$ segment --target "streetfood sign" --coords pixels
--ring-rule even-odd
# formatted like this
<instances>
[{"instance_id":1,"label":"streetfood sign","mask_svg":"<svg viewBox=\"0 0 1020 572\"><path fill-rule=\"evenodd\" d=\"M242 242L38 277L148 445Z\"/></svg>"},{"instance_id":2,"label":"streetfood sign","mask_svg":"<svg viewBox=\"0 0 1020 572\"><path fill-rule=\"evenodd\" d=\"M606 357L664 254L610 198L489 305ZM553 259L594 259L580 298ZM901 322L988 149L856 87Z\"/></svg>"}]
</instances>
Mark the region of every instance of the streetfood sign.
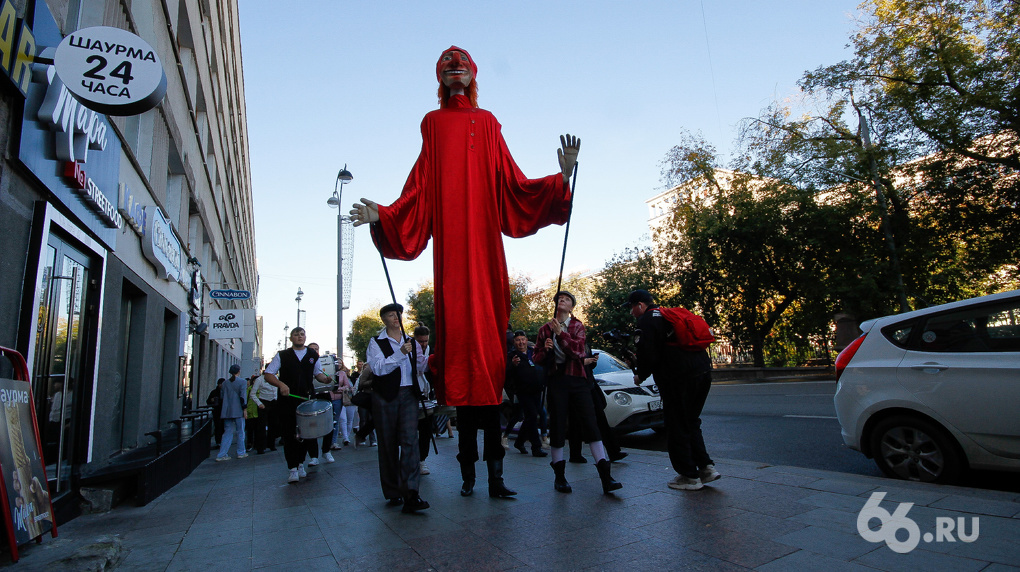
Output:
<instances>
[{"instance_id":1,"label":"streetfood sign","mask_svg":"<svg viewBox=\"0 0 1020 572\"><path fill-rule=\"evenodd\" d=\"M162 99L167 89L167 79L161 63L154 49L140 37L120 28L97 26L74 31L62 40L56 50L54 61L57 73L70 91L84 106L108 115L137 115L155 107Z\"/></svg>"},{"instance_id":2,"label":"streetfood sign","mask_svg":"<svg viewBox=\"0 0 1020 572\"><path fill-rule=\"evenodd\" d=\"M169 220L158 207L153 207L154 214L149 221L147 232L142 241L142 248L144 256L155 265L160 276L180 282L182 274L183 249L180 242L177 238Z\"/></svg>"}]
</instances>

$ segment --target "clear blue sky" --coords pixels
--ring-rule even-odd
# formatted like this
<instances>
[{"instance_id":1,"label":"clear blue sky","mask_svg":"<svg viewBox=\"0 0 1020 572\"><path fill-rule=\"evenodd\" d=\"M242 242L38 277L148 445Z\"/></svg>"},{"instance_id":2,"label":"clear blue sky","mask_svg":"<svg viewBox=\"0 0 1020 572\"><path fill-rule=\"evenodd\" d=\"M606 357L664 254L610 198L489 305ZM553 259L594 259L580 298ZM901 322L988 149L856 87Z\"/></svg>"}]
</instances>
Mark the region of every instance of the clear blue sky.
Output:
<instances>
[{"instance_id":1,"label":"clear blue sky","mask_svg":"<svg viewBox=\"0 0 1020 572\"><path fill-rule=\"evenodd\" d=\"M597 270L624 248L648 243L647 200L662 191L659 163L684 129L701 133L723 153L728 152L741 119L754 116L771 102L796 95L796 81L808 70L849 58L848 39L856 28L857 0L692 0L616 2L602 1L465 3L297 1L282 9L250 0L239 3L260 279L259 313L264 316L266 358L271 357L283 335L284 323L295 325L297 289L301 287L309 339L332 351L336 344L336 210L327 207L338 171L346 164L355 180L344 187L344 213L361 196L387 205L396 198L421 148L420 121L436 104L435 61L451 43L469 51L478 66L479 104L500 119L508 146L527 177L557 173L556 150L560 133L582 137L575 203L566 260L567 272ZM389 301L382 265L364 226L356 230L351 308L345 312L345 336L355 315ZM558 272L564 228L551 226L526 239L505 239L509 269L544 281ZM408 292L433 276L431 247L415 262L388 262L398 301L403 302Z\"/></svg>"}]
</instances>

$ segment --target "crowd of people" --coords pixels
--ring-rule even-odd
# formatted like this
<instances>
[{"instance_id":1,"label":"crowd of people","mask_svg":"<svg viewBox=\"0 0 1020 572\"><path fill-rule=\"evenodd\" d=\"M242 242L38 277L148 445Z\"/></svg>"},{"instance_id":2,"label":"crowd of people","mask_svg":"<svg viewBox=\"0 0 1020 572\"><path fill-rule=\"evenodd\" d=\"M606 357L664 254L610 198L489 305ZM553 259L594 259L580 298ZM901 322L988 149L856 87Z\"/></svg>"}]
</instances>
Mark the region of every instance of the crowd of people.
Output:
<instances>
[{"instance_id":1,"label":"crowd of people","mask_svg":"<svg viewBox=\"0 0 1020 572\"><path fill-rule=\"evenodd\" d=\"M587 443L605 495L624 487L611 475L611 464L627 457L615 441L605 416L606 398L591 373L599 357L588 346L584 323L573 314L577 299L568 290L555 294L556 316L541 327L533 343L524 331L509 331L503 388L503 407L497 407L494 416L485 408L445 407L436 401L438 385L431 363L434 354L428 327L418 326L409 337L403 329L403 306L393 303L379 310L384 327L369 341L366 358L353 372L338 359L332 379L323 372L317 344L305 344L305 329L296 327L290 334L291 347L277 353L261 375L245 380L238 377L240 368L234 364L207 400L216 414L217 461L226 461L236 440L237 458L244 458L252 448L258 454L276 450L277 440L282 440L290 484L308 476L306 467L336 461L331 452L349 445L377 445L381 491L388 504L410 514L430 507L419 494L421 477L430 473L425 461L436 436L453 437L454 419L459 433L458 455L462 479L461 496L473 495L480 429L483 434L482 458L486 463L489 497L506 499L518 494L505 483L503 463L513 429L520 423L512 447L522 454L551 458L554 490L564 493L573 492L565 476L567 443L570 462L586 463L580 443ZM669 457L677 476L666 484L677 490L696 490L721 477L708 454L700 427L700 415L711 386L711 363L705 350L691 351L671 343L674 329L646 290L633 290L626 303L637 323L634 381L637 385L652 377L662 396ZM309 399L330 402L332 430L321 437L301 439L297 427L297 408ZM319 381L325 389L316 389L313 380Z\"/></svg>"}]
</instances>

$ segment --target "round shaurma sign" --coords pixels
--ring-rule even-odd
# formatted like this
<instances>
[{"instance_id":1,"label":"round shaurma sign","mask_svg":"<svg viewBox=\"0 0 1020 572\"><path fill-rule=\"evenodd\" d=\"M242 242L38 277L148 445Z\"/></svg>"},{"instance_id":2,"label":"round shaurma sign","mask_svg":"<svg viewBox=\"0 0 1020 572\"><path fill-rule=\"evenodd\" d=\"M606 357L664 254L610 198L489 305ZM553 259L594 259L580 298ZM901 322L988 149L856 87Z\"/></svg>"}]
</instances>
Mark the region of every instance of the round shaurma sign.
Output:
<instances>
[{"instance_id":1,"label":"round shaurma sign","mask_svg":"<svg viewBox=\"0 0 1020 572\"><path fill-rule=\"evenodd\" d=\"M162 100L167 88L167 79L162 65L153 48L138 36L120 28L97 26L74 31L62 40L57 48L54 61L57 74L68 89L83 105L100 113L119 116L140 114L154 107Z\"/></svg>"}]
</instances>

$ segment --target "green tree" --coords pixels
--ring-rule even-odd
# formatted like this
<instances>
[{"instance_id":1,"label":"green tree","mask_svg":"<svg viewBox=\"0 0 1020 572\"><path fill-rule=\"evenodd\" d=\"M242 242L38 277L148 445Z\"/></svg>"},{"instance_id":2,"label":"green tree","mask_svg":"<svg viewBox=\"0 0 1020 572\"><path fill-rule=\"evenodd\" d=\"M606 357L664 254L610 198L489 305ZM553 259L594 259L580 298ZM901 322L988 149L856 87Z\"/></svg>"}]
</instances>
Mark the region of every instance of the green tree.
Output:
<instances>
[{"instance_id":1,"label":"green tree","mask_svg":"<svg viewBox=\"0 0 1020 572\"><path fill-rule=\"evenodd\" d=\"M765 347L782 315L795 306L824 321L828 311L825 281L836 248L845 240L833 232L840 214L839 207L817 200L814 188L801 188L775 175L786 158L781 145L769 144L769 139L745 140L736 164L742 171L726 171L719 166L712 147L697 137L685 136L684 145L673 148L664 162L664 179L671 183L673 175L697 177L684 182L670 220L659 230L660 275L669 277L669 283L660 286L659 298L662 305L681 305L699 313L734 345L750 348L755 367L766 365ZM821 325L810 322L806 327L817 330Z\"/></svg>"},{"instance_id":2,"label":"green tree","mask_svg":"<svg viewBox=\"0 0 1020 572\"><path fill-rule=\"evenodd\" d=\"M629 248L613 257L600 272L596 275L590 296L590 303L586 314L589 333L594 346L606 345L606 340L595 338L615 329L628 334L634 330L635 322L628 309L621 306L626 302L631 291L637 289L644 289L650 291L659 301L663 299L663 282L658 273L652 251L648 248Z\"/></svg>"},{"instance_id":3,"label":"green tree","mask_svg":"<svg viewBox=\"0 0 1020 572\"><path fill-rule=\"evenodd\" d=\"M1020 246L1014 238L1020 228L1020 88L1016 78L1020 60L1020 3L1000 0L870 0L863 5L872 12L852 40L856 57L806 74L801 83L807 95L827 97L836 113L811 116L789 131L802 136L803 159L834 175L867 181L878 189L876 214L888 217L887 244L896 244L905 290L922 304L940 302L988 292L1003 281L988 281L988 276L1004 275L1006 285L1020 282L1015 262L1020 256ZM852 105L858 118L857 134L850 134L837 114ZM863 133L871 138L850 146L833 143ZM888 207L881 202L883 191L889 200Z\"/></svg>"},{"instance_id":4,"label":"green tree","mask_svg":"<svg viewBox=\"0 0 1020 572\"><path fill-rule=\"evenodd\" d=\"M983 163L1001 165L1016 173L1020 168L1020 84L1017 79L1020 68L1020 4L1014 0L869 0L863 5L870 8L871 16L852 39L855 50L855 59L840 65L851 77L855 76L875 86L879 105L892 120L900 121L916 130L914 135L933 144L920 153L924 155L947 151Z\"/></svg>"},{"instance_id":5,"label":"green tree","mask_svg":"<svg viewBox=\"0 0 1020 572\"><path fill-rule=\"evenodd\" d=\"M377 336L384 325L379 317L378 311L368 310L359 315L352 321L350 330L347 336L348 347L353 351L357 359L363 361L367 359L367 347L373 337Z\"/></svg>"},{"instance_id":6,"label":"green tree","mask_svg":"<svg viewBox=\"0 0 1020 572\"><path fill-rule=\"evenodd\" d=\"M417 289L409 292L407 300L408 310L405 312L407 320L416 327L418 324L423 325L429 328L431 332L435 333L436 329L434 299L434 284L431 280L420 285Z\"/></svg>"}]
</instances>

